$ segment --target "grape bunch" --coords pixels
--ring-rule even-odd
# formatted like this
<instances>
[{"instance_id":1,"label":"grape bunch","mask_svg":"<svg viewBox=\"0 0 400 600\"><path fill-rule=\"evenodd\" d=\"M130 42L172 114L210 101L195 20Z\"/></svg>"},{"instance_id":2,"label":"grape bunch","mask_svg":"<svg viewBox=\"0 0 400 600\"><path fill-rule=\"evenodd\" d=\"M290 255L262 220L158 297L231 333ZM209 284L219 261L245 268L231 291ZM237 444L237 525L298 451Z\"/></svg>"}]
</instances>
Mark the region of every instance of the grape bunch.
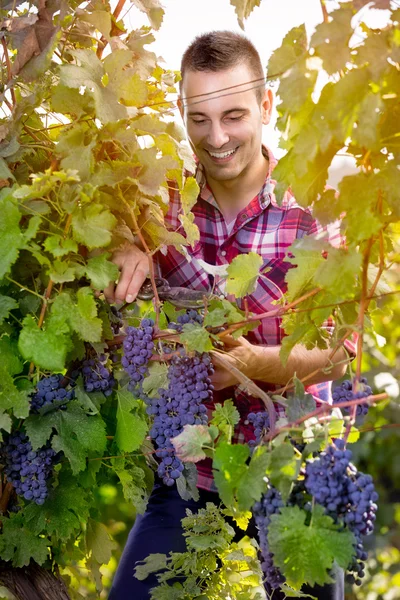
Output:
<instances>
[{"instance_id":1,"label":"grape bunch","mask_svg":"<svg viewBox=\"0 0 400 600\"><path fill-rule=\"evenodd\" d=\"M38 413L42 407L52 408L50 407L65 409L68 402L76 396L73 389L70 385L66 385L67 379L59 374L55 374L48 377L43 377L37 384L36 390L30 397L31 413Z\"/></svg>"},{"instance_id":2,"label":"grape bunch","mask_svg":"<svg viewBox=\"0 0 400 600\"><path fill-rule=\"evenodd\" d=\"M364 550L362 537L373 532L376 515L378 495L375 490L372 477L357 471L356 467L350 462L352 457L351 451L345 449L344 440L336 439L335 445L331 445L314 460L306 462L305 487L308 493L312 495L316 502L323 506L327 514L332 517L334 521L345 524L354 535L356 539L355 555L351 564L348 568L348 580L357 585L361 585L361 579L364 575L364 562L367 556Z\"/></svg>"},{"instance_id":3,"label":"grape bunch","mask_svg":"<svg viewBox=\"0 0 400 600\"><path fill-rule=\"evenodd\" d=\"M156 454L161 460L158 469L158 474L166 485L172 486L183 470L183 463L176 457L171 439L182 432L184 425L207 424L207 409L203 402L212 398L213 387L211 383L210 376L213 372L211 360L207 354L197 355L193 357L186 356L181 348L181 355L174 356L170 364L168 374L168 388L159 390L159 398L146 398L148 414L154 418L150 435L157 445Z\"/></svg>"},{"instance_id":4,"label":"grape bunch","mask_svg":"<svg viewBox=\"0 0 400 600\"><path fill-rule=\"evenodd\" d=\"M353 392L353 385L352 381L348 380L343 381L341 384L334 389L332 395L333 403L336 404L347 401L359 399L370 396L373 393L371 387L367 383L367 379L361 376L359 389L357 392ZM360 425L368 412L369 407L368 403L358 404L356 410L356 422ZM346 407L340 410L344 413L350 416L352 407Z\"/></svg>"},{"instance_id":5,"label":"grape bunch","mask_svg":"<svg viewBox=\"0 0 400 600\"><path fill-rule=\"evenodd\" d=\"M128 326L126 330L126 335L123 344L123 355L121 361L123 367L130 377L129 389L133 392L140 391L144 377L148 372L147 365L153 353L154 347L153 337L154 325L154 321L150 319L144 318L141 322L139 327Z\"/></svg>"},{"instance_id":6,"label":"grape bunch","mask_svg":"<svg viewBox=\"0 0 400 600\"><path fill-rule=\"evenodd\" d=\"M173 322L169 323L168 327L175 330L179 333L181 333L183 329L183 325L191 323L195 323L202 324L204 319L202 314L197 311L193 309L190 309L183 314L178 316L176 324Z\"/></svg>"},{"instance_id":7,"label":"grape bunch","mask_svg":"<svg viewBox=\"0 0 400 600\"><path fill-rule=\"evenodd\" d=\"M48 495L47 482L52 472L53 466L55 461L56 453L51 447L45 446L36 451L32 451L32 446L26 434L20 432L9 435L8 440L2 446L0 452L5 464L5 473L9 482L13 484L17 495L22 496L28 501L32 500L39 505L43 505Z\"/></svg>"},{"instance_id":8,"label":"grape bunch","mask_svg":"<svg viewBox=\"0 0 400 600\"><path fill-rule=\"evenodd\" d=\"M100 355L97 355L93 358L88 358L82 362L82 370L84 382L84 388L86 392L101 391L107 396L111 395L116 382L111 371L106 367L107 357L104 353Z\"/></svg>"},{"instance_id":9,"label":"grape bunch","mask_svg":"<svg viewBox=\"0 0 400 600\"><path fill-rule=\"evenodd\" d=\"M254 426L255 440L250 440L249 443L250 448L253 448L257 445L261 443L264 436L269 429L270 425L269 416L267 411L259 411L261 412L254 413L252 412L248 414L247 418L250 424Z\"/></svg>"},{"instance_id":10,"label":"grape bunch","mask_svg":"<svg viewBox=\"0 0 400 600\"><path fill-rule=\"evenodd\" d=\"M259 536L259 540L262 558L261 565L266 581L273 590L278 588L285 582L285 578L280 571L274 564L273 559L273 554L269 551L268 536L268 527L270 523L270 517L274 514L279 513L280 509L284 504L279 491L271 485L259 502L256 502L253 506L253 513Z\"/></svg>"}]
</instances>

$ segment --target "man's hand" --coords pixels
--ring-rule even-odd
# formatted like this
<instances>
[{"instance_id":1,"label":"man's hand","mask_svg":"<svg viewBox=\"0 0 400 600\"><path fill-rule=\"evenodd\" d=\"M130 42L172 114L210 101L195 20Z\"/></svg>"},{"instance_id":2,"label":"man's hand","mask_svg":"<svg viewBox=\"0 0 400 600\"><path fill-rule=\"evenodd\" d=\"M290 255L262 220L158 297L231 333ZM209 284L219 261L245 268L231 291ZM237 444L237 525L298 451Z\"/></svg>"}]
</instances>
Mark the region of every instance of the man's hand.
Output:
<instances>
[{"instance_id":1,"label":"man's hand","mask_svg":"<svg viewBox=\"0 0 400 600\"><path fill-rule=\"evenodd\" d=\"M251 379L253 372L250 365L254 365L255 357L254 353L258 347L251 345L243 336L236 340L230 336L225 336L224 341L227 352L223 355L224 359L239 370L245 375ZM210 377L215 390L220 390L238 383L238 380L233 372L214 362L214 374Z\"/></svg>"},{"instance_id":2,"label":"man's hand","mask_svg":"<svg viewBox=\"0 0 400 600\"><path fill-rule=\"evenodd\" d=\"M113 253L111 261L116 264L120 271L120 277L117 286L112 283L104 290L104 294L108 302L112 303L117 302L127 302L129 303L134 301L141 286L149 273L149 263L147 255L136 246L127 242Z\"/></svg>"},{"instance_id":3,"label":"man's hand","mask_svg":"<svg viewBox=\"0 0 400 600\"><path fill-rule=\"evenodd\" d=\"M331 361L331 348L324 349L314 348L310 350L299 344L294 347L285 366L280 361L280 346L267 346L253 345L241 336L237 341L227 335L224 339L227 351L224 355L224 359L239 370L251 380L280 385L286 385L295 375L309 385L327 381L333 381L342 377L346 370L347 365L351 360L343 347L339 348ZM215 369L212 380L215 390L220 390L238 383L236 376L228 368L214 363Z\"/></svg>"}]
</instances>

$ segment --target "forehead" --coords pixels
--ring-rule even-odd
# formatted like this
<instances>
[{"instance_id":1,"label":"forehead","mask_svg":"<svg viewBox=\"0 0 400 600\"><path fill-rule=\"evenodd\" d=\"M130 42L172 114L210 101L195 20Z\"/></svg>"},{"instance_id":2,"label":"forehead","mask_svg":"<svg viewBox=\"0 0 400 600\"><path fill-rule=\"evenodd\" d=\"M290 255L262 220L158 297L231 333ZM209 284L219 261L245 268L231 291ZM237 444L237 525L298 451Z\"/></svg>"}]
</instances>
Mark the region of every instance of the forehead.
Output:
<instances>
[{"instance_id":1,"label":"forehead","mask_svg":"<svg viewBox=\"0 0 400 600\"><path fill-rule=\"evenodd\" d=\"M207 71L187 71L182 82L182 100L186 111L197 111L205 113L225 111L238 106L250 106L257 102L255 93L258 85L263 83L260 81L254 81L255 76L250 70L247 65L242 64L228 70L215 72Z\"/></svg>"}]
</instances>

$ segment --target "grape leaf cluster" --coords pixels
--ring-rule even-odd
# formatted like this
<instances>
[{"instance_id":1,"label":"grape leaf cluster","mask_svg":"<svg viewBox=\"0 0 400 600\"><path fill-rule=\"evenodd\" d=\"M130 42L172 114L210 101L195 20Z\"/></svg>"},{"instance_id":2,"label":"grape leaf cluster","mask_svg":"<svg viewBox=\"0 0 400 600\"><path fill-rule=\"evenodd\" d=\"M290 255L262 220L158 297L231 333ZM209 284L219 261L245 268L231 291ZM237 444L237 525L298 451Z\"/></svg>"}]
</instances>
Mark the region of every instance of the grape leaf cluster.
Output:
<instances>
[{"instance_id":1,"label":"grape leaf cluster","mask_svg":"<svg viewBox=\"0 0 400 600\"><path fill-rule=\"evenodd\" d=\"M9 482L12 483L18 496L23 496L25 500L32 500L39 505L43 505L48 495L47 482L51 475L56 458L56 452L47 445L35 451L32 450L32 446L26 434L21 432L9 434L8 440L2 446L0 452L5 464L5 473Z\"/></svg>"},{"instance_id":2,"label":"grape leaf cluster","mask_svg":"<svg viewBox=\"0 0 400 600\"><path fill-rule=\"evenodd\" d=\"M352 563L348 568L348 580L357 585L361 585L361 580L364 575L364 562L367 556L364 550L362 537L372 533L376 516L378 495L375 489L371 476L358 472L356 468L351 462L352 452L346 449L343 440L337 439L334 445L331 445L315 459L306 463L305 482L305 487L308 493L312 495L316 502L323 506L327 514L332 517L334 521L343 523L354 534L356 541L355 555Z\"/></svg>"}]
</instances>

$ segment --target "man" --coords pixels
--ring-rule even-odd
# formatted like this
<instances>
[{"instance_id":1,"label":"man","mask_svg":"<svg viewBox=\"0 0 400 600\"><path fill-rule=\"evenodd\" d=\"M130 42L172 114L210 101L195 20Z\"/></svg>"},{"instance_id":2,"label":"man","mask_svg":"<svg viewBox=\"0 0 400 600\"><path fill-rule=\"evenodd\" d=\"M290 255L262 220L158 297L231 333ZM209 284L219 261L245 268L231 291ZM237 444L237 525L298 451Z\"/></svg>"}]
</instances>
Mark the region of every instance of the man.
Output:
<instances>
[{"instance_id":1,"label":"man","mask_svg":"<svg viewBox=\"0 0 400 600\"><path fill-rule=\"evenodd\" d=\"M190 144L198 162L196 176L201 191L193 211L200 233L200 241L189 251L190 261L173 248L169 248L167 255L157 257L162 275L172 284L223 294L223 282L205 271L198 259L214 265L228 264L240 253L258 252L264 259L263 270L268 266L268 274L260 277L257 288L247 299L249 311L260 313L266 311L285 291L285 274L290 266L284 259L287 249L295 239L322 231L308 211L298 206L289 192L280 208L273 197L272 168L276 162L269 151L262 146L262 126L270 121L273 94L265 88L265 77L259 56L253 45L243 35L221 31L197 37L183 55L181 66L182 77L179 104ZM187 507L196 511L208 501L218 501L209 460L198 465L199 503L182 501L175 490L156 484L145 516L139 517L130 535L111 591L110 600L146 599L157 580L151 576L141 583L132 576L135 562L151 554L185 550L180 523ZM309 381L308 391L317 397L330 398L330 382L344 374L348 354L344 348L338 350L328 376L322 370L329 365L330 349L306 350L302 345L296 346L284 368L278 355L283 334L279 319L265 319L258 328L237 342L231 341L227 360L267 390L288 382L294 374L301 378L318 371ZM114 260L122 272L115 291L112 286L104 292L110 301L133 301L148 272L148 259L138 248L131 246L114 253ZM250 412L264 409L262 403L239 390L236 379L230 370L217 366L212 379L216 391L214 402L233 397L242 418L235 432L234 441L248 441L252 434L245 417ZM177 191L172 191L166 222L174 231L181 227L179 219L180 203ZM342 583L336 586L327 586L312 593L325 600L343 597ZM340 240L338 233L329 235L331 243L337 245ZM354 346L348 341L347 349L354 353Z\"/></svg>"}]
</instances>

